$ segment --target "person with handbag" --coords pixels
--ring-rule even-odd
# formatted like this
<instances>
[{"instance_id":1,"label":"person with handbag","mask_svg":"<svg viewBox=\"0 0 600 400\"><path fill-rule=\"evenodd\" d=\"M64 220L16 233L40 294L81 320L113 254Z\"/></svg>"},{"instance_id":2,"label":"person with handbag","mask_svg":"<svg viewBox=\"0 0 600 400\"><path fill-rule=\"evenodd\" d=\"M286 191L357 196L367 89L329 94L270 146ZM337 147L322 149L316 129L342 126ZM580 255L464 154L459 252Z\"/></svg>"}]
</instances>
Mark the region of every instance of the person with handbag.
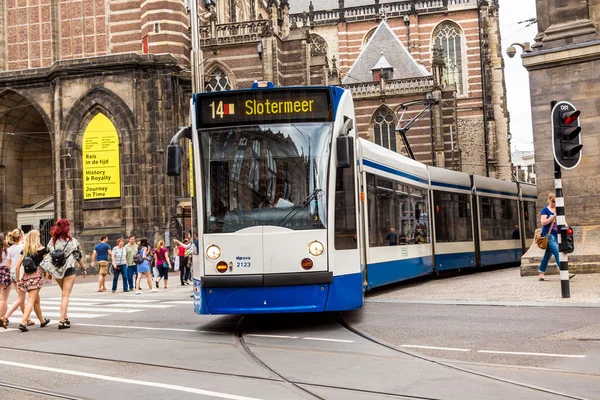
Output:
<instances>
[{"instance_id":1,"label":"person with handbag","mask_svg":"<svg viewBox=\"0 0 600 400\"><path fill-rule=\"evenodd\" d=\"M83 269L84 278L87 273L82 260L82 251L79 242L70 235L70 222L66 219L59 219L50 231L51 239L48 244L47 249L49 254L42 263L42 268L56 280L62 292L60 308L60 320L58 326L59 330L70 328L70 322L67 315L69 301L76 275L76 263Z\"/></svg>"},{"instance_id":2,"label":"person with handbag","mask_svg":"<svg viewBox=\"0 0 600 400\"><path fill-rule=\"evenodd\" d=\"M42 269L40 265L48 252L45 247L40 244L40 234L38 230L32 230L27 235L24 242L23 249L16 265L16 276L19 277L17 284L18 291L23 292L28 294L28 300L24 310L19 328L20 332L28 332L27 326L31 312L34 311L40 322L40 327L44 329L50 322L49 318L44 318L41 310L39 293L43 285L44 278ZM19 300L25 297L20 296L17 300L11 307L2 319L2 326L6 328L5 323L10 316L19 306ZM21 278L21 269L24 273Z\"/></svg>"},{"instance_id":3,"label":"person with handbag","mask_svg":"<svg viewBox=\"0 0 600 400\"><path fill-rule=\"evenodd\" d=\"M556 198L555 194L551 193L548 196L548 206L542 209L540 219L542 227L541 238L536 239L536 242L540 248L544 248L544 245L546 245L544 254L538 270L539 274L539 281L546 281L545 274L551 256L553 255L558 267L560 260L559 262L558 231L556 220Z\"/></svg>"},{"instance_id":4,"label":"person with handbag","mask_svg":"<svg viewBox=\"0 0 600 400\"><path fill-rule=\"evenodd\" d=\"M123 278L123 292L129 292L128 288L127 259L127 255L126 251L124 247L124 239L120 237L117 241L117 246L112 249L112 263L114 271L112 289L112 293L116 293L119 277L121 274Z\"/></svg>"},{"instance_id":5,"label":"person with handbag","mask_svg":"<svg viewBox=\"0 0 600 400\"><path fill-rule=\"evenodd\" d=\"M144 237L140 240L140 244L138 248L138 253L134 257L134 261L137 265L138 276L136 280L136 290L135 295L140 295L141 293L140 287L142 276L145 276L151 293L157 292L158 290L152 287L152 281L150 271L151 267L150 264L151 258L150 253L150 249L148 243L148 239Z\"/></svg>"},{"instance_id":6,"label":"person with handbag","mask_svg":"<svg viewBox=\"0 0 600 400\"><path fill-rule=\"evenodd\" d=\"M165 244L163 240L159 240L157 246L158 247L154 250L155 256L155 263L158 270L159 275L155 282L157 290L159 287L159 283L163 279L164 289L167 289L168 279L169 279L168 274L169 270L171 267L170 257L169 256L168 251L164 246Z\"/></svg>"}]
</instances>

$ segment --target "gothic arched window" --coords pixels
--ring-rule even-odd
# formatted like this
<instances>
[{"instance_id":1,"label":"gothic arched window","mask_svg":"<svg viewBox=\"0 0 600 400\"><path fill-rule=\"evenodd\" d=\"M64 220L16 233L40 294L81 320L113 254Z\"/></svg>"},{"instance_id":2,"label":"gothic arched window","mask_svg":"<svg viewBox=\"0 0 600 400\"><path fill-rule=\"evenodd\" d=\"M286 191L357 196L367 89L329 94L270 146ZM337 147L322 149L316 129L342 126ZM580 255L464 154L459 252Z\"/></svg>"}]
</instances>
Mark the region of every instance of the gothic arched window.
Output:
<instances>
[{"instance_id":1,"label":"gothic arched window","mask_svg":"<svg viewBox=\"0 0 600 400\"><path fill-rule=\"evenodd\" d=\"M440 24L436 29L434 33L434 39L435 45L442 49L445 65L445 76L447 84L452 84L456 86L457 93L461 94L464 92L463 81L462 36L460 28L452 22L447 21Z\"/></svg>"},{"instance_id":2,"label":"gothic arched window","mask_svg":"<svg viewBox=\"0 0 600 400\"><path fill-rule=\"evenodd\" d=\"M310 47L311 57L324 56L326 57L328 52L328 46L324 38L318 35L311 34L311 42Z\"/></svg>"},{"instance_id":3,"label":"gothic arched window","mask_svg":"<svg viewBox=\"0 0 600 400\"><path fill-rule=\"evenodd\" d=\"M369 31L368 31L366 35L364 36L362 44L362 48L364 48L364 47L375 32L377 28L373 28Z\"/></svg>"},{"instance_id":4,"label":"gothic arched window","mask_svg":"<svg viewBox=\"0 0 600 400\"><path fill-rule=\"evenodd\" d=\"M226 74L220 69L216 69L211 75L210 79L208 81L205 86L205 90L208 92L214 92L227 90L231 90L232 86Z\"/></svg>"},{"instance_id":5,"label":"gothic arched window","mask_svg":"<svg viewBox=\"0 0 600 400\"><path fill-rule=\"evenodd\" d=\"M395 128L396 124L396 120L395 116L390 109L386 107L382 107L374 114L373 121L374 139L375 143L396 152L397 150Z\"/></svg>"}]
</instances>

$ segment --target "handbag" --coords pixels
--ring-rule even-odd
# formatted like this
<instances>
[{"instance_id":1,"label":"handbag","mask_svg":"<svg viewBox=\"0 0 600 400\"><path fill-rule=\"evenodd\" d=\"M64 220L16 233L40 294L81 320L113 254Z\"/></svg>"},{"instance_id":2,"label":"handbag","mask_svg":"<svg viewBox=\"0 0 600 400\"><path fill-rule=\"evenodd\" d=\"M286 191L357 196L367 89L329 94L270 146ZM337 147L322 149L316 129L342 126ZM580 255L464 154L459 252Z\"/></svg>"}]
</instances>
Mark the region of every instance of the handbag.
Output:
<instances>
[{"instance_id":1,"label":"handbag","mask_svg":"<svg viewBox=\"0 0 600 400\"><path fill-rule=\"evenodd\" d=\"M541 231L537 233L536 234L534 240L536 244L540 249L544 250L548 248L548 244L549 236L551 233L554 225L556 221L554 221L552 225L548 231L547 235L543 236L541 236Z\"/></svg>"}]
</instances>

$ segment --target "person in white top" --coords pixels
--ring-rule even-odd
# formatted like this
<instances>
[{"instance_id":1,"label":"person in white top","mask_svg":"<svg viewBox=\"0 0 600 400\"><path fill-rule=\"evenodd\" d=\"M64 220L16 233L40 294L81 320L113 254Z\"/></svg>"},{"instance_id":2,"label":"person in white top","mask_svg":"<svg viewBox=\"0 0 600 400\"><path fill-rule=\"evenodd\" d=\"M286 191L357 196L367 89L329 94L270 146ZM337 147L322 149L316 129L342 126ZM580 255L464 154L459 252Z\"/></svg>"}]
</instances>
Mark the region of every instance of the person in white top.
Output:
<instances>
[{"instance_id":1,"label":"person in white top","mask_svg":"<svg viewBox=\"0 0 600 400\"><path fill-rule=\"evenodd\" d=\"M4 315L7 309L8 294L10 293L10 288L12 282L10 276L10 268L7 264L8 254L8 246L4 234L0 232L0 315Z\"/></svg>"},{"instance_id":2,"label":"person in white top","mask_svg":"<svg viewBox=\"0 0 600 400\"><path fill-rule=\"evenodd\" d=\"M21 271L21 277L16 277L16 266L22 252L24 236L20 229L15 229L8 234L8 243L10 246L7 252L6 266L10 271L10 277L17 294L17 299L10 308L20 308L22 314L24 312L24 308L26 293L17 289L17 282L22 277L23 269ZM6 328L8 324L8 319L5 315L11 315L14 311L7 313L8 304L7 302L10 291L10 286L3 291L1 298L6 299L4 303L0 301L0 314L1 316L0 323L2 327ZM33 321L26 322L28 326L34 325Z\"/></svg>"},{"instance_id":3,"label":"person in white top","mask_svg":"<svg viewBox=\"0 0 600 400\"><path fill-rule=\"evenodd\" d=\"M112 262L114 273L113 278L112 293L115 293L118 285L119 276L122 276L123 280L123 292L128 292L127 266L126 251L124 247L124 239L120 237L117 241L117 246L112 249Z\"/></svg>"}]
</instances>

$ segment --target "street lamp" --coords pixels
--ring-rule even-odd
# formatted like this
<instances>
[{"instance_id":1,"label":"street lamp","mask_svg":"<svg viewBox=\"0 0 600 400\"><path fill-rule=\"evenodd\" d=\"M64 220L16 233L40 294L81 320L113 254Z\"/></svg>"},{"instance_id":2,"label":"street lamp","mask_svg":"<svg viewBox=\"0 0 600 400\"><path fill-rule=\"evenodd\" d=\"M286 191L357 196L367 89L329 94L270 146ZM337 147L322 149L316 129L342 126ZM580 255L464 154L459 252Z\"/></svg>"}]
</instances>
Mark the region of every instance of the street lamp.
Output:
<instances>
[{"instance_id":1,"label":"street lamp","mask_svg":"<svg viewBox=\"0 0 600 400\"><path fill-rule=\"evenodd\" d=\"M529 42L525 42L521 44L519 43L514 43L509 46L506 50L506 54L510 57L508 58L512 58L516 55L516 50L514 46L520 46L524 53L530 53L532 50Z\"/></svg>"}]
</instances>

